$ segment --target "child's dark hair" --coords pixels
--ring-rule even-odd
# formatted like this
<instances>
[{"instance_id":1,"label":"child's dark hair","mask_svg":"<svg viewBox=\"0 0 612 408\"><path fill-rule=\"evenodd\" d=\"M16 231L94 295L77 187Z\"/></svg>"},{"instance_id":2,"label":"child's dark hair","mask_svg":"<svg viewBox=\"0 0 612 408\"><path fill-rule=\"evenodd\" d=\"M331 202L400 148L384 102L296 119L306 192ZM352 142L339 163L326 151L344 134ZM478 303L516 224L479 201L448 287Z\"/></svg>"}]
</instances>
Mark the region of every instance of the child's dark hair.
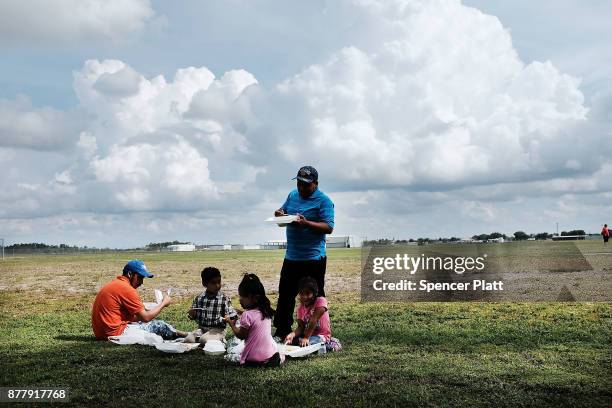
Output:
<instances>
[{"instance_id":1,"label":"child's dark hair","mask_svg":"<svg viewBox=\"0 0 612 408\"><path fill-rule=\"evenodd\" d=\"M207 267L202 270L201 275L203 285L204 284L206 284L215 278L220 278L221 276L220 270L214 267Z\"/></svg>"},{"instance_id":2,"label":"child's dark hair","mask_svg":"<svg viewBox=\"0 0 612 408\"><path fill-rule=\"evenodd\" d=\"M239 295L244 297L253 296L257 298L256 306L260 311L263 318L272 318L275 313L274 309L272 309L270 301L266 296L264 287L257 275L246 273L238 287Z\"/></svg>"},{"instance_id":3,"label":"child's dark hair","mask_svg":"<svg viewBox=\"0 0 612 408\"><path fill-rule=\"evenodd\" d=\"M298 293L303 293L301 292L310 291L316 298L318 295L318 285L316 281L316 280L311 277L303 277L298 283Z\"/></svg>"}]
</instances>

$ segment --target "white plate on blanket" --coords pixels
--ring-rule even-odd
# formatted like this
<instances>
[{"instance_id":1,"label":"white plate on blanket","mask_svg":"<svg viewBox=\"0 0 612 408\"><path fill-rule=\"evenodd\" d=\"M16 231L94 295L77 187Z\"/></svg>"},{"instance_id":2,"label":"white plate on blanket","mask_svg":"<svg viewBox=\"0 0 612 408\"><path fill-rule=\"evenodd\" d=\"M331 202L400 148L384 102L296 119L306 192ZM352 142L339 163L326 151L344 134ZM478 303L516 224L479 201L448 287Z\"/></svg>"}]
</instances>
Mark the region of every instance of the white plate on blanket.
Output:
<instances>
[{"instance_id":1,"label":"white plate on blanket","mask_svg":"<svg viewBox=\"0 0 612 408\"><path fill-rule=\"evenodd\" d=\"M182 353L193 350L199 346L199 343L189 343L167 342L159 343L155 344L156 349L168 353Z\"/></svg>"},{"instance_id":2,"label":"white plate on blanket","mask_svg":"<svg viewBox=\"0 0 612 408\"><path fill-rule=\"evenodd\" d=\"M277 344L278 351L284 354L289 357L295 358L299 358L304 357L310 354L317 352L322 345L322 344L318 343L304 347L296 346L291 345Z\"/></svg>"},{"instance_id":3,"label":"white plate on blanket","mask_svg":"<svg viewBox=\"0 0 612 408\"><path fill-rule=\"evenodd\" d=\"M225 354L226 348L225 350L225 346L222 341L218 340L211 340L207 341L203 349L204 352L208 355L220 355Z\"/></svg>"}]
</instances>

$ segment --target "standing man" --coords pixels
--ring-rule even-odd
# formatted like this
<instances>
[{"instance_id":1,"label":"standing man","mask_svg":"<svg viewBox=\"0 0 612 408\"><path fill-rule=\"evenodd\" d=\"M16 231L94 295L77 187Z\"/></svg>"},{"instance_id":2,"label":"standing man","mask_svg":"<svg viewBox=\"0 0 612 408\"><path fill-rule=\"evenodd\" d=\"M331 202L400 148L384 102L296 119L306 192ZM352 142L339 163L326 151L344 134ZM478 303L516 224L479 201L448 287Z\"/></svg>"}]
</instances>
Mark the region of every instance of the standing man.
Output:
<instances>
[{"instance_id":1,"label":"standing man","mask_svg":"<svg viewBox=\"0 0 612 408\"><path fill-rule=\"evenodd\" d=\"M610 235L609 230L607 224L604 224L604 225L601 232L602 238L603 236L604 245L607 245Z\"/></svg>"},{"instance_id":2,"label":"standing man","mask_svg":"<svg viewBox=\"0 0 612 408\"><path fill-rule=\"evenodd\" d=\"M128 327L147 331L159 335L165 339L170 339L178 337L184 337L187 333L177 331L172 326L161 320L154 320L163 309L170 304L170 297L165 293L161 303L149 311L145 310L143 303L136 289L143 284L143 278L150 278L154 276L149 273L143 261L137 260L130 260L123 269L123 274L101 288L95 299L92 310L92 326L95 337L99 340L103 340L111 336L118 336L124 333Z\"/></svg>"},{"instance_id":3,"label":"standing man","mask_svg":"<svg viewBox=\"0 0 612 408\"><path fill-rule=\"evenodd\" d=\"M275 216L290 215L297 215L298 219L286 227L287 247L279 283L277 311L274 318L275 334L282 340L292 331L293 315L298 288L297 285L300 279L307 276L311 277L317 281L320 296L325 296L324 288L326 267L326 234L331 234L334 227L334 205L328 196L318 189L318 172L314 167L306 166L300 168L296 177L298 187L290 192L285 202L274 214Z\"/></svg>"}]
</instances>

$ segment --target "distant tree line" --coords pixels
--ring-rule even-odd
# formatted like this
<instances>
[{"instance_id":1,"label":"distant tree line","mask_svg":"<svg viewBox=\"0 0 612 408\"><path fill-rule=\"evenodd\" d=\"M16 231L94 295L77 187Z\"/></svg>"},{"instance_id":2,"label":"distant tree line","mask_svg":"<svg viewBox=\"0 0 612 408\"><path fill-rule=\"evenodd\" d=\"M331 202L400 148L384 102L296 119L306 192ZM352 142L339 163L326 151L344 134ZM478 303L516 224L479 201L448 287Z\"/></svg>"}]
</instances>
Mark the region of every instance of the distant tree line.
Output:
<instances>
[{"instance_id":1,"label":"distant tree line","mask_svg":"<svg viewBox=\"0 0 612 408\"><path fill-rule=\"evenodd\" d=\"M485 241L491 239L495 239L502 238L507 239L507 235L498 232L494 232L490 234L481 234L472 236L472 239Z\"/></svg>"},{"instance_id":2,"label":"distant tree line","mask_svg":"<svg viewBox=\"0 0 612 408\"><path fill-rule=\"evenodd\" d=\"M23 250L34 249L38 250L51 249L51 250L56 249L81 249L77 246L71 246L66 244L52 245L48 245L44 243L19 243L17 244L13 244L5 247L5 249L9 249ZM87 249L89 247L85 246L81 248Z\"/></svg>"},{"instance_id":3,"label":"distant tree line","mask_svg":"<svg viewBox=\"0 0 612 408\"><path fill-rule=\"evenodd\" d=\"M505 234L497 232L478 234L471 237L473 240L484 241L501 238L508 239L513 239L517 241L533 238L537 240L543 240L550 239L555 235L545 232L528 234L523 231L517 231L510 237ZM456 237L446 238L441 237L437 239L425 238L410 239L406 240L387 239L367 240L363 242L363 246L383 245L417 243L420 245L438 242L443 242L441 243L460 241L461 239ZM586 235L585 230L573 230L569 231L564 231L560 233L561 236Z\"/></svg>"},{"instance_id":4,"label":"distant tree line","mask_svg":"<svg viewBox=\"0 0 612 408\"><path fill-rule=\"evenodd\" d=\"M160 250L167 247L171 245L188 244L191 242L182 242L175 240L176 241L169 242L149 243L146 247L147 250Z\"/></svg>"},{"instance_id":5,"label":"distant tree line","mask_svg":"<svg viewBox=\"0 0 612 408\"><path fill-rule=\"evenodd\" d=\"M31 254L62 254L85 253L119 251L119 250L106 247L107 248L100 248L85 246L70 245L66 244L53 245L42 243L17 243L5 246L4 250L6 255L16 255L20 254L24 255Z\"/></svg>"},{"instance_id":6,"label":"distant tree line","mask_svg":"<svg viewBox=\"0 0 612 408\"><path fill-rule=\"evenodd\" d=\"M514 233L514 240L526 240L530 238L534 238L537 240L544 240L552 238L555 235L544 232L535 234L527 234L522 231L518 231ZM565 231L561 232L561 236L583 235L587 235L584 230L572 230L570 231Z\"/></svg>"},{"instance_id":7,"label":"distant tree line","mask_svg":"<svg viewBox=\"0 0 612 408\"><path fill-rule=\"evenodd\" d=\"M53 245L42 243L16 243L11 245L5 246L5 250L22 253L32 252L39 253L69 252L86 251L100 251L119 250L106 247L102 248L91 247L85 246L69 245L64 243L57 245ZM170 245L182 244L186 244L189 242L181 242L177 240L169 242L150 243L144 248L135 248L122 250L122 251L137 250L141 250L143 249L153 251L159 250Z\"/></svg>"},{"instance_id":8,"label":"distant tree line","mask_svg":"<svg viewBox=\"0 0 612 408\"><path fill-rule=\"evenodd\" d=\"M364 246L385 245L400 244L417 243L421 245L423 244L437 242L451 242L460 241L460 238L455 237L447 238L439 237L436 241L436 239L425 238L409 239L408 240L404 239L397 240L393 239L384 239L370 240L366 240L361 244Z\"/></svg>"}]
</instances>

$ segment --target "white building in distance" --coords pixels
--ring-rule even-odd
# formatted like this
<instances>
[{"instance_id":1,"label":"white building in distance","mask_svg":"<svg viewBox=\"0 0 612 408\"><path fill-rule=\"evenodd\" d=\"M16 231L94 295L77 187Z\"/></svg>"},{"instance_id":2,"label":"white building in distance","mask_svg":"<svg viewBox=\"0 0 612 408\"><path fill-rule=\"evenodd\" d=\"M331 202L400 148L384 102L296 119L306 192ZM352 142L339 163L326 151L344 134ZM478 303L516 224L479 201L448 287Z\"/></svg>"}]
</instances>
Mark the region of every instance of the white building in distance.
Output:
<instances>
[{"instance_id":1,"label":"white building in distance","mask_svg":"<svg viewBox=\"0 0 612 408\"><path fill-rule=\"evenodd\" d=\"M230 244L216 244L214 245L209 245L205 248L208 250L224 251L228 250L232 250L232 245Z\"/></svg>"},{"instance_id":2,"label":"white building in distance","mask_svg":"<svg viewBox=\"0 0 612 408\"><path fill-rule=\"evenodd\" d=\"M356 248L362 246L362 241L354 236L328 236L326 240L326 248Z\"/></svg>"},{"instance_id":3,"label":"white building in distance","mask_svg":"<svg viewBox=\"0 0 612 408\"><path fill-rule=\"evenodd\" d=\"M166 250L172 252L191 252L196 250L194 249L196 249L194 244L177 244L173 245L166 246Z\"/></svg>"}]
</instances>

